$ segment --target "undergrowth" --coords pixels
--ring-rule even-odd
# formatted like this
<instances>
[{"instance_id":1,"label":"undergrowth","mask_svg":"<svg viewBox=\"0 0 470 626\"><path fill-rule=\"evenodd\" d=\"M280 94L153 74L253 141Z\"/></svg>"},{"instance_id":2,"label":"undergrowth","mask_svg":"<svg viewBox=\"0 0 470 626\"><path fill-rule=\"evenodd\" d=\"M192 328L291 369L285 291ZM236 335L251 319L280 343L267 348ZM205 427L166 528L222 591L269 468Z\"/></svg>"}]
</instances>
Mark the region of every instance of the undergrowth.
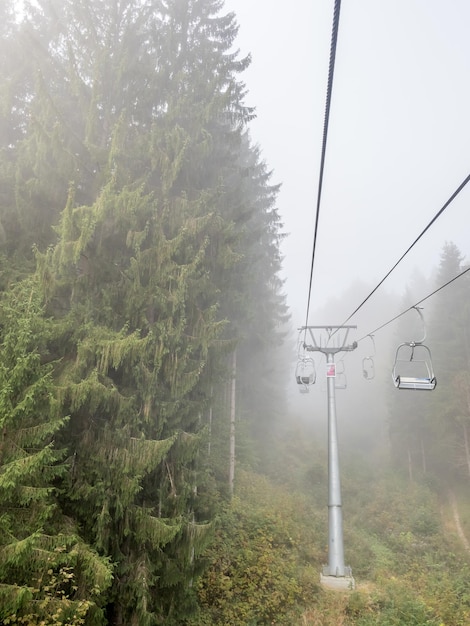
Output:
<instances>
[{"instance_id":1,"label":"undergrowth","mask_svg":"<svg viewBox=\"0 0 470 626\"><path fill-rule=\"evenodd\" d=\"M314 495L249 471L238 473L236 494L220 518L215 541L205 555L209 567L197 585L200 609L197 617L187 622L187 626L266 626L270 625L311 626L464 626L470 623L470 562L459 548L456 538L447 536L441 527L438 498L425 486L407 483L396 476L375 476L374 481L362 482L367 474L347 472L343 487L344 503L345 552L356 580L356 591L345 593L327 591L319 585L319 573L323 564L327 562L327 520L326 503Z\"/></svg>"}]
</instances>

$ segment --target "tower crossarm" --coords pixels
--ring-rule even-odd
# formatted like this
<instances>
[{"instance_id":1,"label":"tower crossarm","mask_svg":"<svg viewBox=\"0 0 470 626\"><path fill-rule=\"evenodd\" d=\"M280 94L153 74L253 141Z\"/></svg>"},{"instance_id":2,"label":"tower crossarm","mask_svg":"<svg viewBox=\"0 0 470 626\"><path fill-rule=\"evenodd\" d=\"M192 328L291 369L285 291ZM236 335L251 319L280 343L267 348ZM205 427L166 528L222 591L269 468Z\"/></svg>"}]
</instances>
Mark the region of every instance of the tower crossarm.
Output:
<instances>
[{"instance_id":1,"label":"tower crossarm","mask_svg":"<svg viewBox=\"0 0 470 626\"><path fill-rule=\"evenodd\" d=\"M351 330L355 330L358 326L343 326L326 325L322 326L304 326L298 330L305 333L304 349L309 352L321 352L324 354L336 354L340 352L347 352L355 350L358 345L356 341L349 344L347 343L349 334ZM307 343L307 333L312 343Z\"/></svg>"}]
</instances>

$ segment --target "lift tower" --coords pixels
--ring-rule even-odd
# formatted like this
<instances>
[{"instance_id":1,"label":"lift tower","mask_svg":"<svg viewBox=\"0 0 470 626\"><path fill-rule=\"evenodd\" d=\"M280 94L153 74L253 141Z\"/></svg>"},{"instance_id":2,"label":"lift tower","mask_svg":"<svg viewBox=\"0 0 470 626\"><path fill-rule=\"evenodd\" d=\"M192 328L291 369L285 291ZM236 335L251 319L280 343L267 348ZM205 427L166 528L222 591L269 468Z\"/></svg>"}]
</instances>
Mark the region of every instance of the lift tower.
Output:
<instances>
[{"instance_id":1,"label":"lift tower","mask_svg":"<svg viewBox=\"0 0 470 626\"><path fill-rule=\"evenodd\" d=\"M322 352L326 357L326 366L328 409L328 565L323 567L321 575L321 584L328 588L341 590L354 588L355 584L350 567L344 565L344 554L341 493L335 395L335 381L336 373L335 354L342 352L349 352L357 349L357 342L347 343L350 330L358 328L354 326L305 326L299 330L304 332L304 349L309 352ZM307 344L307 332L311 342Z\"/></svg>"}]
</instances>

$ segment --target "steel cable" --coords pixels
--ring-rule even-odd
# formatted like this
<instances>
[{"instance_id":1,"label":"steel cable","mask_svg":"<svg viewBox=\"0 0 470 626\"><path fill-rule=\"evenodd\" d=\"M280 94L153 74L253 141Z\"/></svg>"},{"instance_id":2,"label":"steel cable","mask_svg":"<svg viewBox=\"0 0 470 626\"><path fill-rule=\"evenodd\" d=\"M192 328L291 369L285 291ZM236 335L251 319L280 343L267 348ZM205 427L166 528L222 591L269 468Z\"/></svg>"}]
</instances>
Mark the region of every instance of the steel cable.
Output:
<instances>
[{"instance_id":1,"label":"steel cable","mask_svg":"<svg viewBox=\"0 0 470 626\"><path fill-rule=\"evenodd\" d=\"M366 334L358 340L358 344L361 340L362 341L371 335L375 335L375 333L384 328L388 325L395 321L408 312L417 307L430 298L470 271L470 266L448 281L443 285L436 289L431 293L426 296L419 301L391 319L380 326L371 332Z\"/></svg>"},{"instance_id":2,"label":"steel cable","mask_svg":"<svg viewBox=\"0 0 470 626\"><path fill-rule=\"evenodd\" d=\"M305 326L308 326L308 321L312 289L315 255L318 230L324 171L326 152L330 112L333 83L335 64L341 2L340 0L335 0L332 31L330 50L329 67L325 113L323 131L323 135L321 156L315 220L313 245L310 274L307 305Z\"/></svg>"},{"instance_id":3,"label":"steel cable","mask_svg":"<svg viewBox=\"0 0 470 626\"><path fill-rule=\"evenodd\" d=\"M377 285L362 302L349 316L343 323L344 326L365 304L396 268L416 244L442 214L467 184L470 180L470 173L454 192L424 229L398 260Z\"/></svg>"}]
</instances>

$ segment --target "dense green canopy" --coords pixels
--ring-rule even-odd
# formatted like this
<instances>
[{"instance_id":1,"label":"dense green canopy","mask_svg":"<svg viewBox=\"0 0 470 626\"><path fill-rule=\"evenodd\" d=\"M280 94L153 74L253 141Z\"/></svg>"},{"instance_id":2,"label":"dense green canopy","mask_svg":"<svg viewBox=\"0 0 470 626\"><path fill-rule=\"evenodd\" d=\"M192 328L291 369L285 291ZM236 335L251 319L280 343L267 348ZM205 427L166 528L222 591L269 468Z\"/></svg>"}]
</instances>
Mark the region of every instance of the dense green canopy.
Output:
<instances>
[{"instance_id":1,"label":"dense green canopy","mask_svg":"<svg viewBox=\"0 0 470 626\"><path fill-rule=\"evenodd\" d=\"M0 56L4 70L0 82L0 214L4 297L0 304L2 397L1 414L5 436L2 451L0 475L0 510L4 512L0 543L0 580L9 598L0 609L0 617L42 615L60 598L63 623L158 624L178 623L194 606L193 581L202 567L198 557L211 535L228 465L226 382L230 380L229 355L238 348L243 411L253 434L257 434L255 402L264 385L278 411L282 409L280 385L253 370L278 348L286 313L279 276L281 226L275 205L277 188L248 135L248 123L253 117L240 76L249 63L233 47L237 31L234 15L225 13L221 0L42 0L26 5L23 17L15 21L11 3L2 5ZM41 567L29 568L31 555L46 546L47 584ZM215 437L213 451L227 449L226 456L209 453L208 439ZM22 522L8 513L11 506L21 507Z\"/></svg>"}]
</instances>

